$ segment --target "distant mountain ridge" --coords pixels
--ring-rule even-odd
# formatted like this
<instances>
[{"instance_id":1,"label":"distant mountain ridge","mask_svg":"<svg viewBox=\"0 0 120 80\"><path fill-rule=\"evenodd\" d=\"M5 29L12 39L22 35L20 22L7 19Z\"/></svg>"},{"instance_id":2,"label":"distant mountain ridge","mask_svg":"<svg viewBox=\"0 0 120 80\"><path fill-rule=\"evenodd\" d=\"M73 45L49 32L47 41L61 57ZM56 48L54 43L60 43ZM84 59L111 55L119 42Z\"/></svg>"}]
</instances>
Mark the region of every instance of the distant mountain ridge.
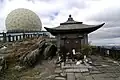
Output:
<instances>
[{"instance_id":1,"label":"distant mountain ridge","mask_svg":"<svg viewBox=\"0 0 120 80\"><path fill-rule=\"evenodd\" d=\"M120 50L120 46L96 46L98 47L106 49L118 50Z\"/></svg>"}]
</instances>

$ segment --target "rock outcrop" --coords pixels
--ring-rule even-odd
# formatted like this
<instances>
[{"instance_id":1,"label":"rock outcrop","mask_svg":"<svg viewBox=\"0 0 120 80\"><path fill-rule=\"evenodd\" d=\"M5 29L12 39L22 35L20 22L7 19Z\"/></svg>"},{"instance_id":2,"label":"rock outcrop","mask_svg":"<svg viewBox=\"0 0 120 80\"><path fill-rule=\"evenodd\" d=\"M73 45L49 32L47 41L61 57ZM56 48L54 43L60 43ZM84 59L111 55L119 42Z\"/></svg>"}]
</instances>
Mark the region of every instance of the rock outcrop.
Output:
<instances>
[{"instance_id":1,"label":"rock outcrop","mask_svg":"<svg viewBox=\"0 0 120 80\"><path fill-rule=\"evenodd\" d=\"M57 49L55 45L51 43L46 41L45 39L39 38L40 39L35 39L21 42L16 44L15 42L13 47L14 48L12 48L10 53L6 56L5 55L5 60L6 58L8 63L15 62L20 63L20 65L27 66L33 66L37 63L42 61L40 60L47 59L52 59L56 54Z\"/></svg>"}]
</instances>

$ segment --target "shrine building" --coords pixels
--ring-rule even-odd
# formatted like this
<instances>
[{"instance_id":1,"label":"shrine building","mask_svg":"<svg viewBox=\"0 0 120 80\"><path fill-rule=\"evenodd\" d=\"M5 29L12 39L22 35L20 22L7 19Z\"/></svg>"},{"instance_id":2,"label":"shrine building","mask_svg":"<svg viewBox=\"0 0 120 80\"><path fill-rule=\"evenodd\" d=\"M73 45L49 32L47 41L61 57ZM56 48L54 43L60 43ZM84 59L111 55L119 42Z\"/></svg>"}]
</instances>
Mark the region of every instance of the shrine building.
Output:
<instances>
[{"instance_id":1,"label":"shrine building","mask_svg":"<svg viewBox=\"0 0 120 80\"><path fill-rule=\"evenodd\" d=\"M45 29L53 35L56 36L57 42L57 48L60 49L63 47L69 51L67 52L71 52L73 48L74 49L75 49L76 52L79 52L81 48L81 45L87 45L88 43L88 34L98 29L104 25L106 23L104 23L97 25L91 25L83 24L83 22L74 21L74 20L71 16L70 14L69 17L67 21L63 23L60 23L60 26L53 28L49 28L45 27Z\"/></svg>"}]
</instances>

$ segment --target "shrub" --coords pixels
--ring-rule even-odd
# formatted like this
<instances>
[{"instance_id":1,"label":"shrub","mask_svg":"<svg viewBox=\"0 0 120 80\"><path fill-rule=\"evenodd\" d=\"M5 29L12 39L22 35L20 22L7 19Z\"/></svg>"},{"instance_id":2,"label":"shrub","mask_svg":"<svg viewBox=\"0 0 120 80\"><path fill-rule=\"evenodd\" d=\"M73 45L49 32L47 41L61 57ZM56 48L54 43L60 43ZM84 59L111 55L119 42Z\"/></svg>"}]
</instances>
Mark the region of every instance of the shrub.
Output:
<instances>
[{"instance_id":1,"label":"shrub","mask_svg":"<svg viewBox=\"0 0 120 80\"><path fill-rule=\"evenodd\" d=\"M92 51L92 47L88 44L89 45L82 45L81 48L81 52L82 54L87 56L91 55Z\"/></svg>"}]
</instances>

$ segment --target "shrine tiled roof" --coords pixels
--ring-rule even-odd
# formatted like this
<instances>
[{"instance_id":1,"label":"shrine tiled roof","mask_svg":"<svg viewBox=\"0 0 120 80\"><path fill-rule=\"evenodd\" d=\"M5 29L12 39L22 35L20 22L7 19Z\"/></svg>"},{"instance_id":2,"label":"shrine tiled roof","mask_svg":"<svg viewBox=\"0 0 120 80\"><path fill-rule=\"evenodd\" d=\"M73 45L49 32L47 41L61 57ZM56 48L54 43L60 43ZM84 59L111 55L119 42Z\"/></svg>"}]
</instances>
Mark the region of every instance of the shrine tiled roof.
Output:
<instances>
[{"instance_id":1,"label":"shrine tiled roof","mask_svg":"<svg viewBox=\"0 0 120 80\"><path fill-rule=\"evenodd\" d=\"M89 33L96 30L104 25L106 23L104 23L97 25L91 25L83 24L83 22L74 21L72 17L71 16L70 14L69 17L67 21L63 23L60 23L60 26L53 28L49 28L45 27L45 29L49 32L53 33L53 34L61 32L68 32L73 31L73 32L77 31L78 32L85 32Z\"/></svg>"},{"instance_id":2,"label":"shrine tiled roof","mask_svg":"<svg viewBox=\"0 0 120 80\"><path fill-rule=\"evenodd\" d=\"M98 26L103 27L101 26L105 24L103 23L104 24L96 25L92 25L80 24L73 24L61 25L57 27L53 28L54 29L59 30L63 30L76 29L85 29L89 28L98 27Z\"/></svg>"}]
</instances>

